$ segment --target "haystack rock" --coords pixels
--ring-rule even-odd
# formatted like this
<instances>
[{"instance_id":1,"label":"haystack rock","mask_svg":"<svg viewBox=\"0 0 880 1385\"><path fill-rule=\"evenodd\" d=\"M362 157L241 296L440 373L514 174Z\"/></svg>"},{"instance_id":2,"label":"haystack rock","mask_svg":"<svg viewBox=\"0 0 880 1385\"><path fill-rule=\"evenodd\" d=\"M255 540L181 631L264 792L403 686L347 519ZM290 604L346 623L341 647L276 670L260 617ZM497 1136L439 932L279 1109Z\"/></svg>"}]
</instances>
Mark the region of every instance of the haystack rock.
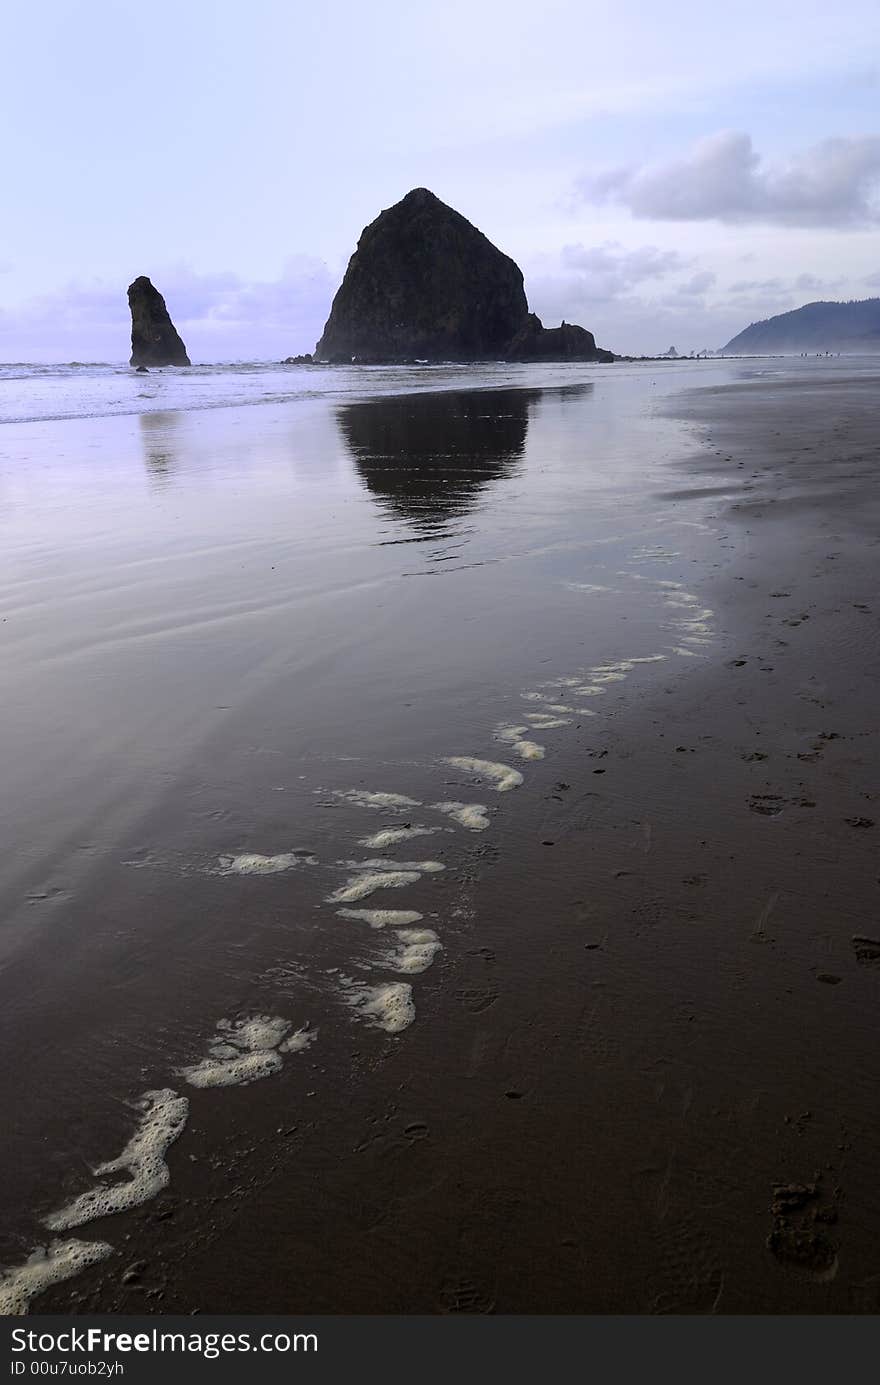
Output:
<instances>
[{"instance_id":1,"label":"haystack rock","mask_svg":"<svg viewBox=\"0 0 880 1385\"><path fill-rule=\"evenodd\" d=\"M377 217L363 232L332 305L330 315L315 350L315 360L331 362L388 363L414 361L471 361L507 359L512 343L526 330L536 351L542 328L539 319L530 316L520 268L467 220L425 188L417 188ZM552 354L564 344L554 338L536 359L600 359L599 355L579 356Z\"/></svg>"},{"instance_id":2,"label":"haystack rock","mask_svg":"<svg viewBox=\"0 0 880 1385\"><path fill-rule=\"evenodd\" d=\"M184 344L172 322L163 297L146 276L140 276L128 287L128 297L132 318L132 353L130 361L131 366L187 366L191 364Z\"/></svg>"}]
</instances>

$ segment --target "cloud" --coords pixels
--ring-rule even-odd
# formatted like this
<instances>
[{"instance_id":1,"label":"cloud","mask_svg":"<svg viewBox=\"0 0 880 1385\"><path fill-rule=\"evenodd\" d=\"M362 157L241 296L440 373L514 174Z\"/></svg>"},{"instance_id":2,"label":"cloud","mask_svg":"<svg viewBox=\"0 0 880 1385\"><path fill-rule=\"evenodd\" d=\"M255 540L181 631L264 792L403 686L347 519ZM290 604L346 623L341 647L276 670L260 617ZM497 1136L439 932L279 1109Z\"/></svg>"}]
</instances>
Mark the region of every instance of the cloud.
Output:
<instances>
[{"instance_id":1,"label":"cloud","mask_svg":"<svg viewBox=\"0 0 880 1385\"><path fill-rule=\"evenodd\" d=\"M784 294L794 296L807 294L832 295L845 289L848 282L845 278L825 279L809 273L802 273L789 281L776 277L759 280L738 280L728 285L727 291L732 295L746 295L753 297Z\"/></svg>"},{"instance_id":2,"label":"cloud","mask_svg":"<svg viewBox=\"0 0 880 1385\"><path fill-rule=\"evenodd\" d=\"M663 350L669 343L668 332L684 330L683 320L700 329L698 346L714 340L703 318L704 295L715 282L715 273L697 268L692 259L677 252L650 245L628 248L613 240L597 246L566 244L557 254L540 256L527 268L526 285L530 305L549 327L563 320L576 322L594 331L600 344L619 350L659 350L662 322ZM688 270L694 271L677 283Z\"/></svg>"},{"instance_id":3,"label":"cloud","mask_svg":"<svg viewBox=\"0 0 880 1385\"><path fill-rule=\"evenodd\" d=\"M612 169L580 178L576 188L581 199L591 202L615 201L627 207L634 217L646 219L768 223L806 227L864 227L880 222L880 136L828 138L810 147L783 165L763 163L748 134L727 130L699 141L684 157L664 163Z\"/></svg>"},{"instance_id":4,"label":"cloud","mask_svg":"<svg viewBox=\"0 0 880 1385\"><path fill-rule=\"evenodd\" d=\"M778 293L784 290L785 286L783 280L778 277L774 277L761 280L737 280L728 286L729 293L736 295L748 295L774 293Z\"/></svg>"},{"instance_id":5,"label":"cloud","mask_svg":"<svg viewBox=\"0 0 880 1385\"><path fill-rule=\"evenodd\" d=\"M269 281L247 280L232 272L199 273L184 264L151 270L151 277L163 296L193 360L268 359L312 349L323 328L338 281L322 260L300 255L289 260L279 278ZM0 313L0 358L24 360L123 360L129 355L130 322L125 285L96 280L88 283L75 282Z\"/></svg>"},{"instance_id":6,"label":"cloud","mask_svg":"<svg viewBox=\"0 0 880 1385\"><path fill-rule=\"evenodd\" d=\"M530 304L549 326L564 320L577 322L594 332L599 343L621 353L665 351L671 342L682 352L720 346L753 321L795 308L812 299L849 297L855 285L846 278L824 278L805 271L796 275L730 280L719 263L714 270L690 257L651 245L630 249L615 241L594 247L567 244L555 256L544 256L533 262L525 280Z\"/></svg>"},{"instance_id":7,"label":"cloud","mask_svg":"<svg viewBox=\"0 0 880 1385\"><path fill-rule=\"evenodd\" d=\"M626 302L637 289L686 269L690 263L676 251L663 250L651 245L628 249L617 242L610 241L593 247L576 244L564 245L557 255L544 255L535 260L526 276L526 286L530 305L549 326L563 320L580 322L586 325L599 306L619 305Z\"/></svg>"},{"instance_id":8,"label":"cloud","mask_svg":"<svg viewBox=\"0 0 880 1385\"><path fill-rule=\"evenodd\" d=\"M662 250L649 244L629 251L616 242L607 242L599 246L587 247L581 244L570 244L563 247L559 257L563 273L573 275L578 283L579 296L587 295L604 300L615 298L648 280L662 277L686 267L687 261L676 251Z\"/></svg>"},{"instance_id":9,"label":"cloud","mask_svg":"<svg viewBox=\"0 0 880 1385\"><path fill-rule=\"evenodd\" d=\"M687 280L677 286L675 292L680 296L686 298L695 298L703 296L715 283L718 276L713 272L707 270L696 273Z\"/></svg>"}]
</instances>

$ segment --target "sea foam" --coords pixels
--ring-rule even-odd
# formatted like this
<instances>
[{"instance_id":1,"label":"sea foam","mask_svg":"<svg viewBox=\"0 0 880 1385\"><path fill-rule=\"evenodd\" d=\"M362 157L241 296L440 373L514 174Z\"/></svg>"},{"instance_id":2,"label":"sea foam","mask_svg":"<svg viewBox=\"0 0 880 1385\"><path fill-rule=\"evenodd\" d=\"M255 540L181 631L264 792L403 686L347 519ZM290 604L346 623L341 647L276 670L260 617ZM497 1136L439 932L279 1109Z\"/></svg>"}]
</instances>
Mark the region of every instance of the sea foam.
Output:
<instances>
[{"instance_id":1,"label":"sea foam","mask_svg":"<svg viewBox=\"0 0 880 1385\"><path fill-rule=\"evenodd\" d=\"M117 1173L129 1173L130 1179L117 1183L103 1183L79 1196L58 1211L44 1218L44 1223L50 1230L66 1230L97 1218L131 1209L151 1199L169 1185L170 1173L165 1158L167 1150L184 1129L189 1111L189 1101L170 1088L147 1091L135 1105L142 1113L138 1129L118 1157L99 1165L93 1171L96 1177Z\"/></svg>"},{"instance_id":2,"label":"sea foam","mask_svg":"<svg viewBox=\"0 0 880 1385\"><path fill-rule=\"evenodd\" d=\"M438 811L446 815L463 827L472 831L482 831L490 826L487 806L480 803L467 803L456 801L443 801L431 805Z\"/></svg>"},{"instance_id":3,"label":"sea foam","mask_svg":"<svg viewBox=\"0 0 880 1385\"><path fill-rule=\"evenodd\" d=\"M505 792L520 786L524 781L520 772L504 764L468 756L446 757L445 762L454 768L479 776L489 781L498 792Z\"/></svg>"},{"instance_id":4,"label":"sea foam","mask_svg":"<svg viewBox=\"0 0 880 1385\"><path fill-rule=\"evenodd\" d=\"M366 922L372 929L381 929L387 926L403 927L422 921L423 915L417 911L411 910L340 909L336 911L338 916L352 920Z\"/></svg>"},{"instance_id":5,"label":"sea foam","mask_svg":"<svg viewBox=\"0 0 880 1385\"><path fill-rule=\"evenodd\" d=\"M235 1020L221 1019L217 1025L217 1036L208 1048L208 1057L195 1064L179 1069L178 1073L191 1085L200 1088L220 1087L246 1084L271 1075L282 1067L282 1053L301 1051L314 1041L317 1032L304 1027L288 1037L291 1023L278 1016L255 1015L245 1019Z\"/></svg>"},{"instance_id":6,"label":"sea foam","mask_svg":"<svg viewBox=\"0 0 880 1385\"><path fill-rule=\"evenodd\" d=\"M545 753L545 748L536 742L524 738L526 733L530 728L526 726L517 726L509 724L503 724L495 730L495 738L509 745L520 758L529 760L542 759Z\"/></svg>"},{"instance_id":7,"label":"sea foam","mask_svg":"<svg viewBox=\"0 0 880 1385\"><path fill-rule=\"evenodd\" d=\"M397 936L402 946L384 955L384 962L391 970L404 974L418 974L427 970L442 947L437 934L431 929L406 928L397 930Z\"/></svg>"},{"instance_id":8,"label":"sea foam","mask_svg":"<svg viewBox=\"0 0 880 1385\"><path fill-rule=\"evenodd\" d=\"M268 856L257 853L244 853L219 857L219 869L216 873L227 875L262 875L280 873L303 865L318 866L317 857L306 851L294 850L290 852Z\"/></svg>"},{"instance_id":9,"label":"sea foam","mask_svg":"<svg viewBox=\"0 0 880 1385\"><path fill-rule=\"evenodd\" d=\"M54 1240L48 1246L36 1249L21 1266L9 1269L0 1278L0 1316L25 1315L29 1308L30 1300L55 1284L71 1278L87 1267L105 1259L113 1253L113 1248L106 1242L86 1242L76 1239Z\"/></svg>"},{"instance_id":10,"label":"sea foam","mask_svg":"<svg viewBox=\"0 0 880 1385\"><path fill-rule=\"evenodd\" d=\"M345 997L347 1003L356 1009L357 1013L371 1024L390 1034L396 1034L408 1027L415 1020L415 1008L412 1001L412 987L406 982L387 982L372 986L353 987L347 990Z\"/></svg>"},{"instance_id":11,"label":"sea foam","mask_svg":"<svg viewBox=\"0 0 880 1385\"><path fill-rule=\"evenodd\" d=\"M444 871L445 867L443 863L433 860L405 861L398 861L387 858L371 858L363 861L347 860L339 863L350 869L358 870L417 871L421 873L432 873Z\"/></svg>"},{"instance_id":12,"label":"sea foam","mask_svg":"<svg viewBox=\"0 0 880 1385\"><path fill-rule=\"evenodd\" d=\"M421 878L421 873L417 871L397 870L384 870L362 873L350 878L346 883L326 898L329 903L351 903L367 897L381 889L400 888L418 882Z\"/></svg>"},{"instance_id":13,"label":"sea foam","mask_svg":"<svg viewBox=\"0 0 880 1385\"><path fill-rule=\"evenodd\" d=\"M385 829L359 840L359 844L368 848L383 849L401 842L436 833L442 829L437 827L421 826L404 826Z\"/></svg>"},{"instance_id":14,"label":"sea foam","mask_svg":"<svg viewBox=\"0 0 880 1385\"><path fill-rule=\"evenodd\" d=\"M405 808L422 806L419 801L405 795L391 792L378 792L356 789L334 791L335 796L343 799L357 806L379 810L397 810Z\"/></svg>"}]
</instances>

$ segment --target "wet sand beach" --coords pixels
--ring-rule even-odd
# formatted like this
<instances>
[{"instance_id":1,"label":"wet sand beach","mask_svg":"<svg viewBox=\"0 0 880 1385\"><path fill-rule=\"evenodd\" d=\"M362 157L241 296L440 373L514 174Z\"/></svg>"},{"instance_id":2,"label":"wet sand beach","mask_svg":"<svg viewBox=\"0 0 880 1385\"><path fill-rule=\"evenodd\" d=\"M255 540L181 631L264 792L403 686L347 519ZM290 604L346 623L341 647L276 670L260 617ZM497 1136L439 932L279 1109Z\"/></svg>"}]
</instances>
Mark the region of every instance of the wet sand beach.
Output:
<instances>
[{"instance_id":1,"label":"wet sand beach","mask_svg":"<svg viewBox=\"0 0 880 1385\"><path fill-rule=\"evenodd\" d=\"M0 1010L11 1126L4 1159L2 1264L15 1268L54 1237L100 1246L93 1264L31 1298L31 1311L864 1313L880 1311L876 1018L880 977L878 898L877 368L869 362L754 362L497 376L433 393L8 425L0 439L5 516L4 798Z\"/></svg>"}]
</instances>

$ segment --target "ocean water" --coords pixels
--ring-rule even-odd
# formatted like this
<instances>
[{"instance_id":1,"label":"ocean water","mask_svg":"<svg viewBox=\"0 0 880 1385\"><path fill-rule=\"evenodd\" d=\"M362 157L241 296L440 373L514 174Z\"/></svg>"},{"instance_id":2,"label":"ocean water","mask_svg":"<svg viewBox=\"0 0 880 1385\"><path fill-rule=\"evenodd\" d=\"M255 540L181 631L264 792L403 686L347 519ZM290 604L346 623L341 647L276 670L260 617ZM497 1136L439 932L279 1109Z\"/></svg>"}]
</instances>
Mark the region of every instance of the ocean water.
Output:
<instances>
[{"instance_id":1,"label":"ocean water","mask_svg":"<svg viewBox=\"0 0 880 1385\"><path fill-rule=\"evenodd\" d=\"M552 784L582 775L592 736L636 700L650 701L714 655L717 622L700 589L724 536L716 496L687 499L676 468L695 440L662 412L677 389L805 367L774 362L707 362L605 366L343 369L233 365L135 374L123 366L0 367L0 630L4 790L0 804L0 1034L25 1082L17 1084L3 1195L0 1300L18 1310L43 1289L86 1271L110 1275L138 1210L174 1185L175 1159L211 1159L204 1132L244 1086L284 1114L304 1096L338 1102L356 1055L410 1042L426 1010L443 1027L446 970L480 939L472 885L489 858L500 871L535 827Z\"/></svg>"},{"instance_id":2,"label":"ocean water","mask_svg":"<svg viewBox=\"0 0 880 1385\"><path fill-rule=\"evenodd\" d=\"M0 423L128 415L175 410L188 411L273 404L292 404L316 399L337 400L488 384L517 386L527 382L561 383L584 374L582 368L567 366L530 366L502 365L480 368L459 365L349 368L237 362L153 370L141 375L123 363L73 363L52 365L0 362Z\"/></svg>"}]
</instances>

